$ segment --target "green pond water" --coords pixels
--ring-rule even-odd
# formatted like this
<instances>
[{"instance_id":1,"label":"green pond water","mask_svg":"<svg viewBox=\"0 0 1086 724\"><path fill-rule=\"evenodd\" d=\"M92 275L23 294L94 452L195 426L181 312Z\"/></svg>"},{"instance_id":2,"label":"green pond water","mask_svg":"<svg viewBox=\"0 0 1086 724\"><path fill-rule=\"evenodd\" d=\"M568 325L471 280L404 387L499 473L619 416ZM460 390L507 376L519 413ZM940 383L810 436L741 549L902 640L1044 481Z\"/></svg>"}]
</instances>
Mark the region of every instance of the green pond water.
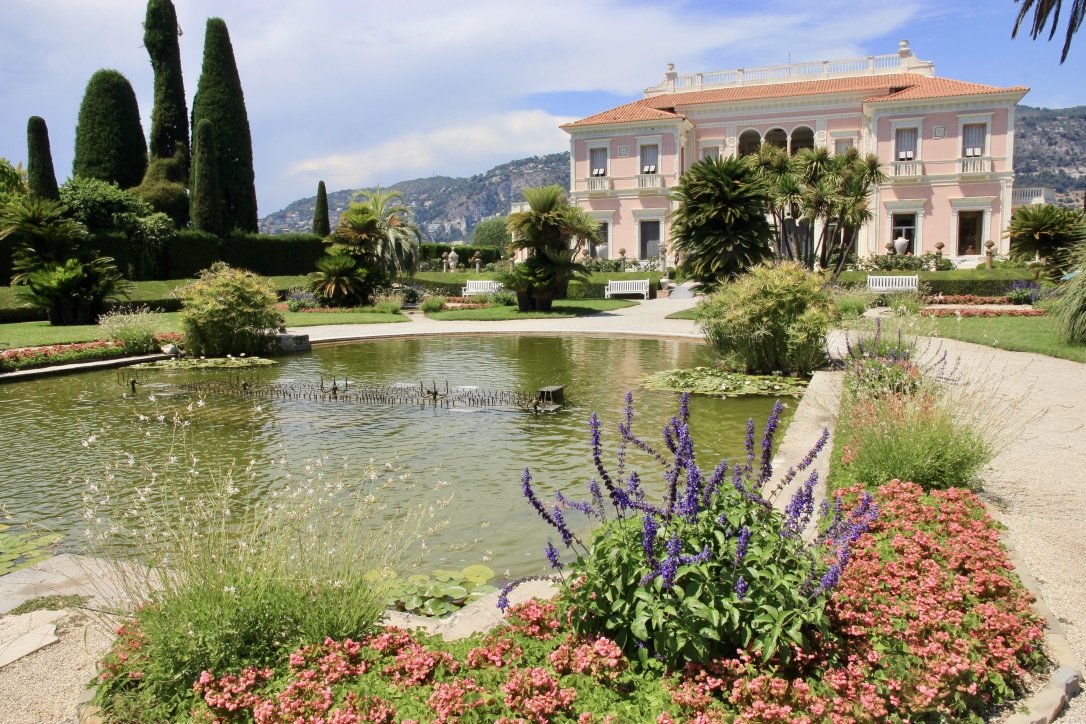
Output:
<instances>
[{"instance_id":1,"label":"green pond water","mask_svg":"<svg viewBox=\"0 0 1086 724\"><path fill-rule=\"evenodd\" d=\"M245 371L246 379L284 384L348 379L358 385L427 384L533 391L546 385L566 385L564 405L559 411L539 414L508 410L359 404L297 400L261 400L187 392L176 387L182 382L237 378L233 371L139 371L135 397L113 370L0 385L0 501L8 515L66 535L61 547L77 551L85 528L83 472L100 473L101 458L94 450L121 449L161 467L171 455L194 455L206 485L212 485L217 469L257 461L255 479L238 482L242 495L257 502L284 479L259 473L286 459L301 469L307 456L350 457L360 470L371 460L410 466L412 483L374 491L395 507L452 493L448 527L427 538L424 568L458 568L483 562L503 576L545 572L544 545L552 531L534 515L520 493L523 468L531 468L538 494L552 500L555 489L582 500L595 473L591 462L589 420L593 410L601 417L606 462L612 466L626 390L635 391L635 433L663 449L661 429L678 407L679 394L639 389L640 379L659 370L712 364L711 353L703 345L678 341L570 336L566 337L469 337L381 341L318 348L306 355L283 358L279 366ZM711 470L722 457L740 457L747 419L753 417L760 432L774 400L765 398L720 398L701 396L691 400L691 423L700 467ZM639 470L650 492L661 493L662 474L645 456L631 455L630 466ZM176 441L171 419L177 410L190 420L184 444ZM119 485L120 497L133 494L138 478L130 486ZM179 486L185 475L158 484ZM176 497L199 491L167 490ZM796 401L785 400L789 418Z\"/></svg>"}]
</instances>

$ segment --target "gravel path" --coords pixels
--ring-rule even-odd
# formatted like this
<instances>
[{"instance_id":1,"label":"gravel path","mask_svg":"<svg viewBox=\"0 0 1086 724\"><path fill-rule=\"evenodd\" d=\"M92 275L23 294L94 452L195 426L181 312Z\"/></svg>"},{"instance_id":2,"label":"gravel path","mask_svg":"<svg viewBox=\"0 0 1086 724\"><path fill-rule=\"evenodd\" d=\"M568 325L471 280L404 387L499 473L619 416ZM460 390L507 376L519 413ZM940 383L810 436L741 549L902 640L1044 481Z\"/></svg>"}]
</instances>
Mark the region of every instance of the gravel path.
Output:
<instances>
[{"instance_id":1,"label":"gravel path","mask_svg":"<svg viewBox=\"0 0 1086 724\"><path fill-rule=\"evenodd\" d=\"M989 420L1008 432L987 474L984 496L998 518L1007 526L1009 539L1041 587L1042 597L1062 624L1079 665L1086 661L1086 475L1077 467L1086 452L1086 364L946 340L944 344L951 357L960 359L962 379ZM62 620L58 630L61 641L0 670L0 723L73 722L75 703L87 681L94 675L94 663L108 645L109 636L77 613ZM516 333L629 335L698 338L692 321L665 319L666 315L692 306L694 300L654 300L634 307L575 319L498 322L436 322L415 315L410 323L297 328L291 331L309 335L313 342L436 334ZM1058 720L1062 724L1086 724L1086 696L1078 696Z\"/></svg>"}]
</instances>

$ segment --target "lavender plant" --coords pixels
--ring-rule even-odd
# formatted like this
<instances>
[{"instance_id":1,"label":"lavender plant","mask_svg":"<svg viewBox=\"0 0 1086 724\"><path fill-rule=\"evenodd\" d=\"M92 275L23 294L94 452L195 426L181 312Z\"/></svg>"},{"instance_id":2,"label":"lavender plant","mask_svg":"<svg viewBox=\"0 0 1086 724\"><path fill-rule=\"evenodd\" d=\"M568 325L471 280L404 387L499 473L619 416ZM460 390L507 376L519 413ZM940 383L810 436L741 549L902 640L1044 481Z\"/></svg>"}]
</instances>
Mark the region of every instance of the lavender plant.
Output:
<instances>
[{"instance_id":1,"label":"lavender plant","mask_svg":"<svg viewBox=\"0 0 1086 724\"><path fill-rule=\"evenodd\" d=\"M296 312L307 309L314 309L320 307L320 301L317 296L307 289L299 288L293 288L288 291L285 302L289 311Z\"/></svg>"},{"instance_id":2,"label":"lavender plant","mask_svg":"<svg viewBox=\"0 0 1086 724\"><path fill-rule=\"evenodd\" d=\"M724 459L710 471L698 465L689 427L688 395L682 395L679 413L664 426L664 449L653 447L633 433L633 397L627 392L625 418L618 426L619 442L614 472L604 464L599 418L591 416L592 454L595 477L589 484L589 499L573 500L559 492L553 505L546 505L535 493L528 468L522 479L523 493L538 514L557 531L563 550L550 541L545 553L565 590L574 628L582 634L606 636L619 644L629 656L647 664L655 660L672 667L734 655L738 648L758 652L763 658L789 660L796 649L808 649L816 632L826 632L825 602L849 559L851 545L877 516L876 505L866 495L852 511L843 510L839 501L821 511L831 517L822 534L810 541L804 537L815 516L814 493L819 474L812 471L792 497L783 514L775 509L772 501L808 468L829 439L827 430L806 457L771 487L773 442L783 405L777 402L758 442L753 421L748 421L744 458L733 465ZM626 469L631 447L643 452L660 466L664 484L662 501L649 496L637 471ZM602 523L582 541L565 520L565 511L577 512ZM507 594L520 580L504 588L499 607L508 605Z\"/></svg>"}]
</instances>

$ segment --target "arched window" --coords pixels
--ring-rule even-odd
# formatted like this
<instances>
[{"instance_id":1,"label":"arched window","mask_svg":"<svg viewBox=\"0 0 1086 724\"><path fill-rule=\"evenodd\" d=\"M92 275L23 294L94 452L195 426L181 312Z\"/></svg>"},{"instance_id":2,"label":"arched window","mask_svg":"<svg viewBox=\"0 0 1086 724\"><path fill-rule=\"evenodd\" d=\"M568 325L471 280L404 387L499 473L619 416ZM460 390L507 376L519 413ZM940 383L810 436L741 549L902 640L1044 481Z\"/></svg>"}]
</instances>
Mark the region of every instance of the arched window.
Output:
<instances>
[{"instance_id":1,"label":"arched window","mask_svg":"<svg viewBox=\"0 0 1086 724\"><path fill-rule=\"evenodd\" d=\"M792 132L790 142L790 153L794 155L803 149L814 149L814 131L808 127L801 126L796 128Z\"/></svg>"},{"instance_id":2,"label":"arched window","mask_svg":"<svg viewBox=\"0 0 1086 724\"><path fill-rule=\"evenodd\" d=\"M788 137L786 132L780 128L774 128L767 132L765 136L764 143L767 145L772 145L787 151L788 147Z\"/></svg>"},{"instance_id":3,"label":"arched window","mask_svg":"<svg viewBox=\"0 0 1086 724\"><path fill-rule=\"evenodd\" d=\"M762 141L760 134L755 130L747 130L741 134L738 140L738 146L739 156L744 156L757 152L761 145Z\"/></svg>"}]
</instances>

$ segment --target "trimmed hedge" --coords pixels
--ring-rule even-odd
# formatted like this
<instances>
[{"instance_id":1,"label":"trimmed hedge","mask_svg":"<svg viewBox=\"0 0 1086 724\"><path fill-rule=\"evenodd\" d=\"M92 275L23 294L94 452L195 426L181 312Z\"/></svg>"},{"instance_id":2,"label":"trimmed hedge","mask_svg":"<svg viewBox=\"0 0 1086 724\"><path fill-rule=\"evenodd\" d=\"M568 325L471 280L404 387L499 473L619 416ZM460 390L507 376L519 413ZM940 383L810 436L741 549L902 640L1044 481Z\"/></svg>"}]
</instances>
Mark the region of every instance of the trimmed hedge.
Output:
<instances>
[{"instance_id":1,"label":"trimmed hedge","mask_svg":"<svg viewBox=\"0 0 1086 724\"><path fill-rule=\"evenodd\" d=\"M421 261L436 261L439 265L443 254L455 250L458 257L458 264L468 265L472 256L477 252L482 256L483 264L494 263L500 259L500 250L492 247L424 243L419 245L419 257Z\"/></svg>"},{"instance_id":2,"label":"trimmed hedge","mask_svg":"<svg viewBox=\"0 0 1086 724\"><path fill-rule=\"evenodd\" d=\"M978 296L1001 296L1018 279L1032 280L1033 276L1032 270L1006 268L992 270L985 269L939 272L920 272L919 277L922 288L931 295L961 295L970 294ZM846 283L865 284L868 276L868 272L845 272L840 275L838 283ZM909 272L891 272L887 273L871 273L877 276L894 275L909 275Z\"/></svg>"},{"instance_id":3,"label":"trimmed hedge","mask_svg":"<svg viewBox=\"0 0 1086 724\"><path fill-rule=\"evenodd\" d=\"M198 231L179 231L176 235L170 238L165 245L165 256L163 274L163 279L181 279L194 277L199 271L210 267L214 262L219 260L219 239L213 235Z\"/></svg>"},{"instance_id":4,"label":"trimmed hedge","mask_svg":"<svg viewBox=\"0 0 1086 724\"><path fill-rule=\"evenodd\" d=\"M317 260L325 254L326 247L321 236L314 234L287 234L279 235L237 234L224 239L220 247L221 260L234 267L248 270L263 276L279 276L305 274L314 271Z\"/></svg>"}]
</instances>

